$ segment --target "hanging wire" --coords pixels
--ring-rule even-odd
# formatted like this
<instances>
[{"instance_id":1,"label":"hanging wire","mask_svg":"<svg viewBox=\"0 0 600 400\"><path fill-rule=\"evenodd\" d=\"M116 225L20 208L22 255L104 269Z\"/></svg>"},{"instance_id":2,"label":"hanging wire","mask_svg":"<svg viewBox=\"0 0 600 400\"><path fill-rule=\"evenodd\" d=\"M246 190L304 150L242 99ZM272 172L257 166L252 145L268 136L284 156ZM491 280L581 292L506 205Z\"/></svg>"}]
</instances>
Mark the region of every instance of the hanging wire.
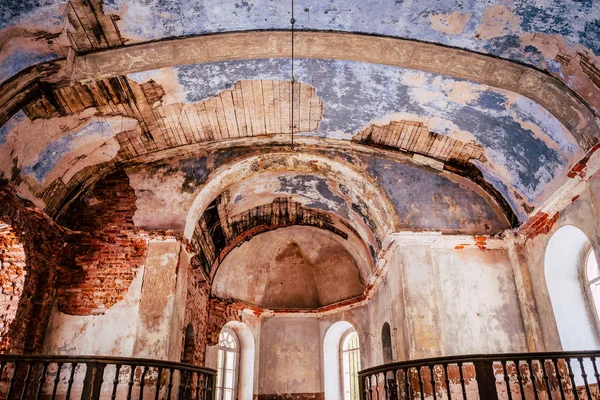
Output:
<instances>
[{"instance_id":1,"label":"hanging wire","mask_svg":"<svg viewBox=\"0 0 600 400\"><path fill-rule=\"evenodd\" d=\"M294 148L294 103L295 99L294 92L295 79L294 72L294 63L295 59L294 46L294 28L295 24L294 11L294 0L291 0L291 21L290 19L291 27L291 145L292 151Z\"/></svg>"}]
</instances>

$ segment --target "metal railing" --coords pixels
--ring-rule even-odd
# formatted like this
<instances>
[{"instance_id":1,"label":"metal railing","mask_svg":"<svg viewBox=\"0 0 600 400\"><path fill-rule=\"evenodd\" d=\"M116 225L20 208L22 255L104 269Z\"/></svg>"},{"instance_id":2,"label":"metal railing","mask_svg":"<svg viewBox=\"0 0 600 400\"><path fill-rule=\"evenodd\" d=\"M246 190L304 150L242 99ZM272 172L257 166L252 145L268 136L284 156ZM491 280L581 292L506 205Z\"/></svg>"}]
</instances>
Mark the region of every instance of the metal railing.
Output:
<instances>
[{"instance_id":1,"label":"metal railing","mask_svg":"<svg viewBox=\"0 0 600 400\"><path fill-rule=\"evenodd\" d=\"M411 399L456 400L485 399L530 400L577 400L600 399L599 383L600 351L580 352L527 353L521 354L478 355L434 358L393 363L366 369L359 372L359 385L361 400L407 400Z\"/></svg>"},{"instance_id":2,"label":"metal railing","mask_svg":"<svg viewBox=\"0 0 600 400\"><path fill-rule=\"evenodd\" d=\"M0 399L79 399L83 400L94 399L142 399L213 400L215 391L215 370L184 363L143 359L112 357L13 355L0 355Z\"/></svg>"}]
</instances>

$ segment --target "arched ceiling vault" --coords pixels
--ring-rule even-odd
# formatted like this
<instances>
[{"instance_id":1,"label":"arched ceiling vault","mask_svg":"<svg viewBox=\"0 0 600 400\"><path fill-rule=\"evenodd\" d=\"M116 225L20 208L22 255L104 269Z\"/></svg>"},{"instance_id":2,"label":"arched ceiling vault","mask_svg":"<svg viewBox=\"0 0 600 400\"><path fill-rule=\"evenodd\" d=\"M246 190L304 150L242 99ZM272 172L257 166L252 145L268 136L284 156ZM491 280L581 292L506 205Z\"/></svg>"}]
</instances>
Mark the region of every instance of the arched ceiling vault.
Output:
<instances>
[{"instance_id":1,"label":"arched ceiling vault","mask_svg":"<svg viewBox=\"0 0 600 400\"><path fill-rule=\"evenodd\" d=\"M394 215L387 227L380 215L369 233L357 230L362 238L401 229L440 230L451 233L494 233L525 221L533 211L543 206L599 144L598 111L600 107L600 14L593 1L552 1L545 9L523 0L489 3L470 1L381 1L377 8L360 0L296 1L298 20L295 49L298 84L289 85L290 47L288 4L258 0L239 2L189 1L54 0L43 2L3 1L0 10L0 177L11 181L21 193L56 218L66 211L70 201L112 170L126 169L140 199L170 204L172 212L154 219L156 227L170 223L189 237L208 204L243 179L221 185L220 170L240 168L251 157L274 160L285 147L292 125L300 137L297 157L323 164L318 158L329 158L385 193L381 196L356 195L384 215ZM159 175L176 190L176 200L162 197L145 177ZM452 222L430 212L428 219L415 217L420 210L453 205ZM293 181L298 164L283 167L270 179L280 185ZM290 121L290 91L296 92L296 120ZM406 193L414 182L425 182L423 193ZM141 206L137 216L140 225L150 223ZM197 196L209 186L221 187L209 196ZM298 196L294 201L307 205L307 198L285 191L278 194ZM327 178L339 186L350 177ZM313 171L305 178L312 181L321 175Z\"/></svg>"}]
</instances>

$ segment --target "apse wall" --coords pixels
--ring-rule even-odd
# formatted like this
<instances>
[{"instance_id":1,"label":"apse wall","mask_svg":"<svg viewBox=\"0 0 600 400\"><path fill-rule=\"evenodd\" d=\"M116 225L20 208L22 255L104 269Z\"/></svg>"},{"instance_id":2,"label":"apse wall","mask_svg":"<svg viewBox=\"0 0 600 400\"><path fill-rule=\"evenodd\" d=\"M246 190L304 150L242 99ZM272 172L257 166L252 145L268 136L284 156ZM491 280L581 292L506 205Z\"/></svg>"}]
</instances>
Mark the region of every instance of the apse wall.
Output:
<instances>
[{"instance_id":1,"label":"apse wall","mask_svg":"<svg viewBox=\"0 0 600 400\"><path fill-rule=\"evenodd\" d=\"M257 321L253 314L243 313L242 319L252 325L257 345L256 366L256 395L263 400L283 395L293 399L320 398L324 396L326 376L323 363L325 338L330 327L337 322L346 321L356 329L360 338L362 368L383 364L381 329L385 321L391 326L394 361L440 356L478 353L527 352L527 340L508 248L499 240L489 240L485 243L474 244L466 237L406 233L394 235L395 244L385 255L387 273L376 293L366 305L315 315L307 314L263 316ZM209 349L207 362L211 359Z\"/></svg>"}]
</instances>

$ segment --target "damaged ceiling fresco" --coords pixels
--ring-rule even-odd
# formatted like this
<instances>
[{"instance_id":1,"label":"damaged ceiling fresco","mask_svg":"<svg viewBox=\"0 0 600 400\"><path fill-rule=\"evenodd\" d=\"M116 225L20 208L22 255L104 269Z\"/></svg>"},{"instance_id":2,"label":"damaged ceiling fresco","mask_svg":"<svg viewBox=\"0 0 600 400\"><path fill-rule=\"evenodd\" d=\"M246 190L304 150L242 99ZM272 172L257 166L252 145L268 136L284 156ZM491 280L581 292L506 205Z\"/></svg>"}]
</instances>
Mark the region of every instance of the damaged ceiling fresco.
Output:
<instances>
[{"instance_id":1,"label":"damaged ceiling fresco","mask_svg":"<svg viewBox=\"0 0 600 400\"><path fill-rule=\"evenodd\" d=\"M367 289L388 235L401 231L438 231L444 234L495 235L528 223L573 179L585 176L585 164L600 143L600 17L596 0L564 1L383 0L376 6L360 0L295 0L299 44L294 63L294 83L290 82L290 3L271 0L216 2L212 0L173 1L151 0L11 0L0 3L0 178L15 186L20 194L60 223L69 214L71 205L112 172L122 173L136 201L132 221L137 229L174 231L188 239L195 251L194 265L215 281L215 293L264 307L287 308L291 304L272 286L283 278L282 265L301 265L303 270L326 271L333 262L328 252L343 260L346 292L330 291L327 285L340 279L333 271L323 282L313 281L307 293L291 300L303 308L317 308L359 296ZM239 259L265 246L275 246L269 273L258 274L248 297L229 291L228 278L259 267ZM323 241L318 249L307 242L311 236Z\"/></svg>"}]
</instances>

